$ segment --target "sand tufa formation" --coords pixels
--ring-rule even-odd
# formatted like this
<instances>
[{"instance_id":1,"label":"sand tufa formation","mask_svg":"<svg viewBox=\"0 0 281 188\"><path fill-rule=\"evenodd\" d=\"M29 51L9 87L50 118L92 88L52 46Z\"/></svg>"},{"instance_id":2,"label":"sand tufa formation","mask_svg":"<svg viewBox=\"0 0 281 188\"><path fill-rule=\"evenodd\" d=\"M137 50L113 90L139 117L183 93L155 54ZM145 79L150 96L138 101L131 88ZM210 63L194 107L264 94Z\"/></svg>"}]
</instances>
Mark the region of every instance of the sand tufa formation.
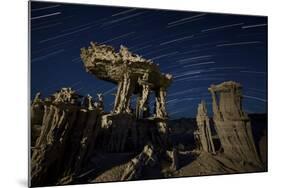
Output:
<instances>
[{"instance_id":1,"label":"sand tufa formation","mask_svg":"<svg viewBox=\"0 0 281 188\"><path fill-rule=\"evenodd\" d=\"M103 117L103 125L106 127L112 127L113 122L119 130L122 138L126 137L126 133L135 120L131 115L135 114L135 118L138 120L143 120L147 119L144 126L151 123L153 127L156 127L156 131L160 136L160 138L153 138L152 142L157 143L163 146L167 141L168 128L166 121L167 117L166 106L166 94L168 86L172 83L172 75L161 73L159 67L151 61L147 60L136 54L131 53L127 48L121 45L119 52L115 52L114 48L110 46L95 43L91 42L91 45L87 48L81 48L81 58L83 61L87 72L94 75L99 79L117 84L117 92L115 98L114 107L111 114ZM152 91L155 92L155 104L153 117L148 120L150 114L149 103L150 95ZM130 105L130 101L133 94L137 96L136 107L134 114L132 111ZM118 123L122 119L125 121L130 123L121 130L120 129L124 123ZM120 150L116 150L123 151L125 140L120 142ZM137 142L136 137L134 142Z\"/></svg>"},{"instance_id":2,"label":"sand tufa formation","mask_svg":"<svg viewBox=\"0 0 281 188\"><path fill-rule=\"evenodd\" d=\"M208 89L211 93L213 102L212 106L214 115L213 117L215 124L216 130L220 139L224 152L228 157L245 162L255 163L257 165L261 165L261 164L255 145L252 133L251 123L249 118L247 114L243 111L242 106L242 89L241 85L237 83L232 81L227 81L229 82L224 82L218 85L213 85Z\"/></svg>"},{"instance_id":3,"label":"sand tufa formation","mask_svg":"<svg viewBox=\"0 0 281 188\"><path fill-rule=\"evenodd\" d=\"M142 118L144 112L147 108L149 96L151 91L155 91L156 101L156 117L161 118L165 118L167 114L165 106L165 101L166 91L172 80L172 76L169 74L162 74L160 71L158 66L151 61L145 59L138 55L132 53L125 47L121 45L119 52L117 52L110 46L104 45L100 45L96 43L91 43L90 47L81 49L81 55L86 71L96 76L97 78L114 83L118 85L113 112L118 113L130 112L130 100L132 95L135 94L138 96L136 112L137 118Z\"/></svg>"},{"instance_id":4,"label":"sand tufa formation","mask_svg":"<svg viewBox=\"0 0 281 188\"><path fill-rule=\"evenodd\" d=\"M213 153L214 154L216 153L214 145L212 138L211 130L210 126L210 122L209 118L207 114L207 110L206 103L203 101L202 100L200 104L199 102L196 119L198 128L199 140L200 144L199 144L205 152Z\"/></svg>"},{"instance_id":5,"label":"sand tufa formation","mask_svg":"<svg viewBox=\"0 0 281 188\"><path fill-rule=\"evenodd\" d=\"M192 130L198 142L197 148L187 149L180 147L173 140L171 128L176 126L172 121L168 121L168 115L166 111L165 100L167 90L172 81L172 75L161 73L158 66L151 61L132 53L122 45L118 53L110 46L92 43L89 47L81 49L81 55L86 71L100 79L117 84L117 89L114 106L111 112L104 112L104 97L100 93L95 97L88 95L82 96L70 87L62 88L49 97L42 98L41 94L37 93L31 104L31 186L37 186L58 185L112 181L147 179L171 177L205 175L244 172L264 171L266 167L261 161L254 142L250 120L247 114L242 110L242 88L240 84L230 81L217 85L213 85L208 89L211 93L213 102L213 118L208 117L206 105L203 100L198 106L196 120L196 128ZM155 100L154 113L151 112L148 105L151 92L155 92ZM130 103L133 95L137 95L136 109L132 109ZM215 147L214 139L217 135L221 146ZM190 145L189 141L183 140L180 145ZM215 132L211 130L215 127Z\"/></svg>"}]
</instances>

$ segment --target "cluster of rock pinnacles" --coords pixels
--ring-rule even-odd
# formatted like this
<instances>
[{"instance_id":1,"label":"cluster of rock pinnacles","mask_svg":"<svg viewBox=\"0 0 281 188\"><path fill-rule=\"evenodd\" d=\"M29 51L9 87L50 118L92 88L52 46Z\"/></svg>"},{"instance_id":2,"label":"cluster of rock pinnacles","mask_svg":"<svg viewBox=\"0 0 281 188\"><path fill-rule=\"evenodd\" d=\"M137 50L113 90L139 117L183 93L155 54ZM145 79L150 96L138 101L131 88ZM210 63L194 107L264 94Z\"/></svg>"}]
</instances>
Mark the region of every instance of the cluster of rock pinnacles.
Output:
<instances>
[{"instance_id":1,"label":"cluster of rock pinnacles","mask_svg":"<svg viewBox=\"0 0 281 188\"><path fill-rule=\"evenodd\" d=\"M84 97L79 95L70 88L63 88L50 97L42 99L39 92L36 96L31 105L31 182L33 186L75 183L85 166L87 166L92 156L99 152L140 152L127 165L120 180L127 180L140 179L142 168L147 165L152 166L156 164L160 158L166 158L170 165L170 169L176 171L179 167L178 151L169 141L168 116L165 105L166 91L172 81L172 75L161 73L158 66L152 62L132 53L122 45L118 53L110 46L91 43L90 47L81 49L81 57L87 72L94 75L99 79L117 84L117 91L113 110L109 113L104 111L103 96L99 93L96 98L89 95ZM255 147L251 130L251 123L246 113L242 111L241 86L237 83L230 81L217 85L212 85L209 89L213 99L213 120L225 155L231 159L246 163L251 163L259 167L261 163ZM206 105L203 101L198 107L197 122L198 128L194 134L200 151L215 155L219 152L214 148ZM155 98L154 113L149 108L150 92L155 92ZM136 109L131 108L131 99L132 95L137 95Z\"/></svg>"}]
</instances>

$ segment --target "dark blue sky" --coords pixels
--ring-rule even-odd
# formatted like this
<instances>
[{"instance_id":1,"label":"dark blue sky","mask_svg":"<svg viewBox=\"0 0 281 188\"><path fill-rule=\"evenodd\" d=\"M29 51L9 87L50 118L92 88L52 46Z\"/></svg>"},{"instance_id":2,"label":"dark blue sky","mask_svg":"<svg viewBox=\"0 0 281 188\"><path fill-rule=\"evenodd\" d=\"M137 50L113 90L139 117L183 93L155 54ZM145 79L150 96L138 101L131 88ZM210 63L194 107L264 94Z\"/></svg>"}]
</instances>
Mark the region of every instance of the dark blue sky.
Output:
<instances>
[{"instance_id":1,"label":"dark blue sky","mask_svg":"<svg viewBox=\"0 0 281 188\"><path fill-rule=\"evenodd\" d=\"M200 12L156 10L101 6L39 2L31 2L31 97L33 98L36 92L40 91L44 97L53 93L62 87L72 87L83 95L90 94L95 97L97 92L104 92L106 109L110 111L113 105L115 85L98 79L86 72L80 59L80 48L89 46L90 40L111 45L118 50L121 44L127 46L133 52L138 54L159 64L162 71L166 73L170 73L174 76L174 80L168 91L167 100L168 111L173 118L184 117L195 117L197 106L201 99L205 99L208 105L208 110L211 111L211 97L207 88L212 84L216 84L230 80L237 81L243 85L244 103L245 110L250 113L257 112L267 112L267 18L260 16L252 16L225 14L214 14Z\"/></svg>"}]
</instances>

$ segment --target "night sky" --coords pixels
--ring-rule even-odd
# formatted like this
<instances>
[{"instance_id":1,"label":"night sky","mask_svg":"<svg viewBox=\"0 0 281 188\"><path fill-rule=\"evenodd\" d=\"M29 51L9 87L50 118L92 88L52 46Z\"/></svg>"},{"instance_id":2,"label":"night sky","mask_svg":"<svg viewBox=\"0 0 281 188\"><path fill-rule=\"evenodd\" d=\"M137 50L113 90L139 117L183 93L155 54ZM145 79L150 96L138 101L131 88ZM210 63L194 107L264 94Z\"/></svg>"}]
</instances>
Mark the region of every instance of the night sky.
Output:
<instances>
[{"instance_id":1,"label":"night sky","mask_svg":"<svg viewBox=\"0 0 281 188\"><path fill-rule=\"evenodd\" d=\"M87 73L80 58L80 48L89 46L91 41L112 45L118 51L121 44L127 46L131 51L140 55L147 59L152 59L154 63L158 63L162 72L171 73L174 77L173 84L168 88L167 101L168 114L173 118L186 117L195 117L198 104L202 98L207 102L209 112L211 112L211 96L207 88L212 84L218 84L224 81L232 80L242 84L244 98L243 103L245 111L249 113L263 113L267 111L267 18L260 16L251 16L227 14L213 14L201 12L157 10L73 4L69 4L38 2L32 2L30 11L31 35L31 98L40 91L43 97L49 96L62 87L72 87L79 93L83 95L90 94L95 97L100 92L104 94L105 105L106 111L110 111L113 106L114 97L112 94L116 92L116 86L105 81L99 80L94 76ZM151 95L151 105L154 103Z\"/></svg>"}]
</instances>

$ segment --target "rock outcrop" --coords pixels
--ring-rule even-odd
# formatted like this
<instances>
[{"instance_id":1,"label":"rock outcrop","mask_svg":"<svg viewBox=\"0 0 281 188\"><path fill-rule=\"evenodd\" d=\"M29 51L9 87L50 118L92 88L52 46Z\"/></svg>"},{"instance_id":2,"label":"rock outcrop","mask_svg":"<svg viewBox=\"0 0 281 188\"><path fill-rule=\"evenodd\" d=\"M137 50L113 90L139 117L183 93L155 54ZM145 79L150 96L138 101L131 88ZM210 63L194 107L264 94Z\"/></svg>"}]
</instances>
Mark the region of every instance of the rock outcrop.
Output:
<instances>
[{"instance_id":1,"label":"rock outcrop","mask_svg":"<svg viewBox=\"0 0 281 188\"><path fill-rule=\"evenodd\" d=\"M232 81L227 81L229 82L224 82L218 85L212 85L209 89L212 95L213 105L213 117L217 133L220 139L224 153L224 154L230 158L243 163L246 162L251 163L258 166L261 166L261 162L258 154L256 148L253 137L250 119L249 119L247 114L243 111L242 106L242 95L241 91L242 89L241 85L237 83Z\"/></svg>"},{"instance_id":2,"label":"rock outcrop","mask_svg":"<svg viewBox=\"0 0 281 188\"><path fill-rule=\"evenodd\" d=\"M126 113L130 112L130 98L134 93L138 96L136 112L137 118L142 118L144 112L147 108L150 91L155 91L156 101L156 117L165 118L167 115L165 107L165 101L166 91L172 80L172 76L169 74L162 74L160 71L158 66L151 61L145 59L140 56L133 54L125 47L121 45L119 52L115 52L113 47L105 45L100 45L96 43L91 43L90 47L81 49L81 55L86 71L96 76L100 79L114 83L118 85L118 87L113 110L114 113Z\"/></svg>"},{"instance_id":3,"label":"rock outcrop","mask_svg":"<svg viewBox=\"0 0 281 188\"><path fill-rule=\"evenodd\" d=\"M130 161L127 165L126 169L125 169L121 178L122 181L127 180L133 180L140 179L142 176L142 171L145 166L149 166L151 167L155 166L155 164L159 162L153 146L154 145L148 144L146 145L145 145L142 152Z\"/></svg>"},{"instance_id":4,"label":"rock outcrop","mask_svg":"<svg viewBox=\"0 0 281 188\"><path fill-rule=\"evenodd\" d=\"M173 148L171 151L167 150L166 153L167 156L169 161L171 162L170 168L169 170L173 171L177 171L179 168L179 160L178 153L177 149Z\"/></svg>"},{"instance_id":5,"label":"rock outcrop","mask_svg":"<svg viewBox=\"0 0 281 188\"><path fill-rule=\"evenodd\" d=\"M46 98L44 101L37 95L32 104L32 127L37 123L40 128L40 133L38 137L32 136L34 140L32 144L31 171L31 185L34 186L49 185L55 184L62 179L69 181L80 171L83 165L87 164L90 155L95 144L99 126L99 121L102 111L97 108L89 109L89 106L85 107L81 105L80 96L70 88L63 88L57 92L50 98ZM38 134L32 130L31 135Z\"/></svg>"},{"instance_id":6,"label":"rock outcrop","mask_svg":"<svg viewBox=\"0 0 281 188\"><path fill-rule=\"evenodd\" d=\"M97 44L98 43L91 43L90 47L81 49L81 55L86 71L96 76L97 78L117 84L117 91L114 104L113 114L123 114L125 116L125 114L132 114L132 110L130 107L131 98L133 94L137 95L137 99L135 113L136 120L147 118L149 118L149 105L150 94L153 90L155 93L155 113L153 117L155 119L154 123L164 143L166 141L168 132L167 121L166 123L167 116L165 100L166 96L166 91L172 80L172 75L168 74L162 74L158 66L151 61L145 59L138 55L132 53L125 47L121 45L119 52L115 52L114 48L110 46ZM112 121L108 121L114 125L119 124ZM115 117L114 121L118 121ZM120 146L120 150L124 147ZM107 117L114 117L111 115ZM120 119L120 115L116 115L118 116Z\"/></svg>"},{"instance_id":7,"label":"rock outcrop","mask_svg":"<svg viewBox=\"0 0 281 188\"><path fill-rule=\"evenodd\" d=\"M214 144L212 138L211 130L210 125L210 121L208 116L207 113L206 103L203 101L201 101L201 102L198 106L196 119L198 128L198 132L195 132L198 134L197 139L200 143L199 145L201 146L203 151L215 154L216 153L215 150Z\"/></svg>"},{"instance_id":8,"label":"rock outcrop","mask_svg":"<svg viewBox=\"0 0 281 188\"><path fill-rule=\"evenodd\" d=\"M126 149L137 149L137 147L136 143L138 138L137 135L135 120L134 116L131 114L126 114L107 114L102 116L101 119L101 127L99 136L101 137L102 141L102 147L106 146L106 151L111 152L121 152L125 150ZM131 148L125 148L127 142L128 143L129 142L128 137L129 133L131 136Z\"/></svg>"},{"instance_id":9,"label":"rock outcrop","mask_svg":"<svg viewBox=\"0 0 281 188\"><path fill-rule=\"evenodd\" d=\"M44 103L41 98L41 94L42 93L38 92L35 97L31 105L30 113L31 119L31 133L32 131L31 138L31 146L34 146L37 138L39 137L41 131L41 127L44 114Z\"/></svg>"}]
</instances>

